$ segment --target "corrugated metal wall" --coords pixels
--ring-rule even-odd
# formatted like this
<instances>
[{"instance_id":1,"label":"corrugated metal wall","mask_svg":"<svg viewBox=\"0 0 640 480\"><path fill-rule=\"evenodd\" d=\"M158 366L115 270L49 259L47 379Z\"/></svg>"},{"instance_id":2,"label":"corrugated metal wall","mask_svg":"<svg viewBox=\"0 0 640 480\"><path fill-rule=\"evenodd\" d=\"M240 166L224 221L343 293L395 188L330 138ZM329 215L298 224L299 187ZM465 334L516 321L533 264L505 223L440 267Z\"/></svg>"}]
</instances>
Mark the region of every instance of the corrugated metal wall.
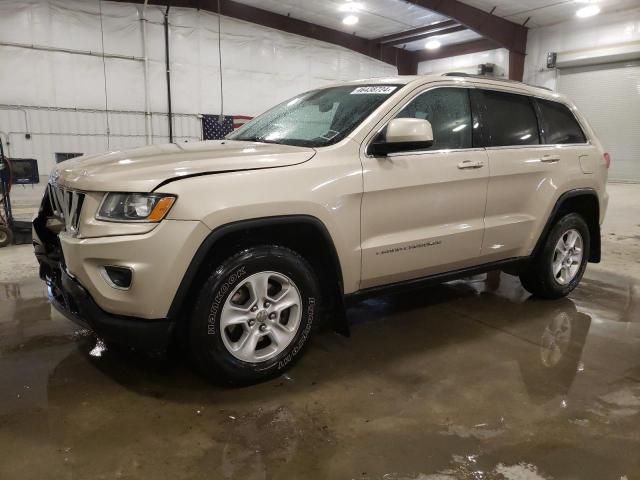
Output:
<instances>
[{"instance_id":1,"label":"corrugated metal wall","mask_svg":"<svg viewBox=\"0 0 640 480\"><path fill-rule=\"evenodd\" d=\"M152 116L153 143L168 142L167 103L162 19L164 8L150 5L145 12L146 23L142 21L142 5L76 0L1 0L0 8L0 137L8 143L11 156L37 158L41 174L46 175L54 164L56 152L89 153L140 146L146 144L145 99L147 95ZM255 115L300 92L340 80L393 75L397 73L395 67L343 48L222 16L220 40L217 15L192 9L172 8L170 16L171 73L173 111L182 113L174 116L174 137L177 142L199 140L201 135L199 113L220 114L222 109L220 90L220 64L222 60L224 111L226 115ZM143 22L147 30L148 78L144 74ZM104 32L104 52L112 57L102 58L102 28ZM218 54L218 40L222 43L222 59ZM110 110L107 132L105 109Z\"/></svg>"},{"instance_id":2,"label":"corrugated metal wall","mask_svg":"<svg viewBox=\"0 0 640 480\"><path fill-rule=\"evenodd\" d=\"M136 147L146 144L145 123L145 112L109 112L109 135L107 135L107 124L105 111L77 111L30 107L12 107L0 105L0 136L5 144L8 156L23 158L34 158L38 160L41 175L46 175L55 163L55 153L71 152L85 154ZM201 130L200 119L196 114L188 115L174 115L174 142L197 141L201 140ZM152 114L152 143L164 143L169 142L167 114Z\"/></svg>"}]
</instances>

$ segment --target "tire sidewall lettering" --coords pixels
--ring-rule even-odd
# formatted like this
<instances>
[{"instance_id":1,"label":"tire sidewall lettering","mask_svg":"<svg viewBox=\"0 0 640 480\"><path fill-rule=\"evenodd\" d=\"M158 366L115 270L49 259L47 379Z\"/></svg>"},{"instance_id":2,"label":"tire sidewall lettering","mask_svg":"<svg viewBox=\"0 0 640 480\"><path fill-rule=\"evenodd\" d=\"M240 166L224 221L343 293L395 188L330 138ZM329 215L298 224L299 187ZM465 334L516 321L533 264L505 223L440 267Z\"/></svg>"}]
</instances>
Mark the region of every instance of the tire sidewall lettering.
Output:
<instances>
[{"instance_id":1,"label":"tire sidewall lettering","mask_svg":"<svg viewBox=\"0 0 640 480\"><path fill-rule=\"evenodd\" d=\"M221 307L226 300L227 294L240 279L246 276L246 271L245 266L241 266L231 273L225 281L217 290L212 301L207 320L207 335L217 335L217 317Z\"/></svg>"},{"instance_id":2,"label":"tire sidewall lettering","mask_svg":"<svg viewBox=\"0 0 640 480\"><path fill-rule=\"evenodd\" d=\"M309 297L307 300L307 313L306 311L307 318L306 325L295 345L287 355L278 362L277 367L278 370L285 368L290 362L294 360L297 355L301 352L305 345L308 337L311 332L313 326L315 313L315 307L316 301L314 297Z\"/></svg>"},{"instance_id":3,"label":"tire sidewall lettering","mask_svg":"<svg viewBox=\"0 0 640 480\"><path fill-rule=\"evenodd\" d=\"M229 258L210 274L198 300L192 319L190 335L192 357L203 374L216 382L221 381L237 384L254 383L279 374L286 368L289 368L303 356L304 348L313 336L318 317L322 312L318 282L313 271L306 260L285 247L271 246L260 246L246 249ZM221 328L220 322L224 308L231 294L251 275L266 271L278 272L286 276L297 286L300 296L301 319L294 337L289 345L275 356L263 362L254 363L242 361L231 354L227 348L223 337L226 333Z\"/></svg>"}]
</instances>

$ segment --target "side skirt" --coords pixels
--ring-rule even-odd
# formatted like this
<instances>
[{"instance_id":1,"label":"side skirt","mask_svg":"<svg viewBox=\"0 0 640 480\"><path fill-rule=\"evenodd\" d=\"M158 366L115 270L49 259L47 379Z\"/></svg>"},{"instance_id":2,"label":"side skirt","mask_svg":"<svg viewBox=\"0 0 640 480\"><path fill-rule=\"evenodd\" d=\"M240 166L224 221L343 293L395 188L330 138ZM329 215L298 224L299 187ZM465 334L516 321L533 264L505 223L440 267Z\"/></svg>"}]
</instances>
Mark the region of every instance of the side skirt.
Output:
<instances>
[{"instance_id":1,"label":"side skirt","mask_svg":"<svg viewBox=\"0 0 640 480\"><path fill-rule=\"evenodd\" d=\"M390 284L368 288L349 294L345 295L345 306L350 306L369 297L402 291L421 288L430 285L452 281L478 274L496 270L508 270L509 273L516 272L529 261L530 257L517 257L452 271Z\"/></svg>"}]
</instances>

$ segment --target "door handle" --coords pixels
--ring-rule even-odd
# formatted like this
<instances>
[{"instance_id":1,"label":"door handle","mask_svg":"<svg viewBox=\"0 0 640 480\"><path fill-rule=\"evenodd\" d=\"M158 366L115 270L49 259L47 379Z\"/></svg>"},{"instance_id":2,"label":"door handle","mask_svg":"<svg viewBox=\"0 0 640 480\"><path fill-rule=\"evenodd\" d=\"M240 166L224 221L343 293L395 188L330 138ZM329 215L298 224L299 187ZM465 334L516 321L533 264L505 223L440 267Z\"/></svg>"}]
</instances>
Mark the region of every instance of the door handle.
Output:
<instances>
[{"instance_id":1,"label":"door handle","mask_svg":"<svg viewBox=\"0 0 640 480\"><path fill-rule=\"evenodd\" d=\"M481 168L484 166L484 162L480 161L476 161L466 160L457 164L457 168L460 169L476 169Z\"/></svg>"},{"instance_id":2,"label":"door handle","mask_svg":"<svg viewBox=\"0 0 640 480\"><path fill-rule=\"evenodd\" d=\"M560 160L560 156L558 155L545 155L539 160L542 162L548 163L552 163L559 162Z\"/></svg>"}]
</instances>

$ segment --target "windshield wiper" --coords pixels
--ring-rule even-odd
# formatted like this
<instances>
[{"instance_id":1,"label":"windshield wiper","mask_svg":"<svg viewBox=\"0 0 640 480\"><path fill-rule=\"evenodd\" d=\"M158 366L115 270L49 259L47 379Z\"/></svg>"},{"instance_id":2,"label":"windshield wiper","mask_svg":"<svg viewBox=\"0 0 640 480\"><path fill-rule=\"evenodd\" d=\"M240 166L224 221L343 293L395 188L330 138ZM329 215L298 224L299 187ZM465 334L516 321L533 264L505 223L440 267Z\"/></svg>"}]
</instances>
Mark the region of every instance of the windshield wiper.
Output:
<instances>
[{"instance_id":1,"label":"windshield wiper","mask_svg":"<svg viewBox=\"0 0 640 480\"><path fill-rule=\"evenodd\" d=\"M263 143L275 144L279 144L280 143L274 140L268 140L262 137L258 137L256 136L254 137L247 137L233 138L229 140L245 141Z\"/></svg>"}]
</instances>

